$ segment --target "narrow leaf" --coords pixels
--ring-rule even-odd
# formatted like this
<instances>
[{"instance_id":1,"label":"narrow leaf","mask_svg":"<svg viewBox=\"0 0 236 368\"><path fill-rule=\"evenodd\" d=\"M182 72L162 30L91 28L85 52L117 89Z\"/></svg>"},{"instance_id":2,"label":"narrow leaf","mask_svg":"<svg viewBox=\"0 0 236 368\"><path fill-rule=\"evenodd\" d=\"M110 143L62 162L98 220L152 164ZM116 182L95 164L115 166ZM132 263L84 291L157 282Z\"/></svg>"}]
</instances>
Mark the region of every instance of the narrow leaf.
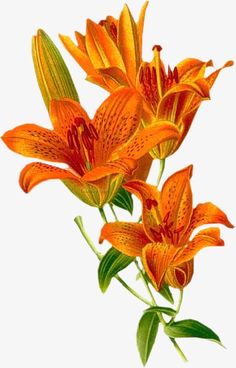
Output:
<instances>
[{"instance_id":1,"label":"narrow leaf","mask_svg":"<svg viewBox=\"0 0 236 368\"><path fill-rule=\"evenodd\" d=\"M123 254L117 250L113 248L110 248L106 254L104 256L101 261L99 265L98 272L99 285L102 292L106 291L110 283L112 278L120 271L127 267L134 259L133 257L130 257Z\"/></svg>"},{"instance_id":2,"label":"narrow leaf","mask_svg":"<svg viewBox=\"0 0 236 368\"><path fill-rule=\"evenodd\" d=\"M176 315L176 311L173 309L168 307L154 306L156 307L151 307L145 310L144 312L145 314L148 313L158 312L163 313L167 315L172 317Z\"/></svg>"},{"instance_id":3,"label":"narrow leaf","mask_svg":"<svg viewBox=\"0 0 236 368\"><path fill-rule=\"evenodd\" d=\"M158 317L156 313L150 312L151 313L147 313L142 316L139 322L137 333L137 344L140 355L143 364L144 366L147 362L149 357L156 338L157 333L158 329L159 321Z\"/></svg>"},{"instance_id":4,"label":"narrow leaf","mask_svg":"<svg viewBox=\"0 0 236 368\"><path fill-rule=\"evenodd\" d=\"M196 320L188 319L189 320L184 320L176 322L174 322L170 324L165 327L165 333L169 336L173 338L185 338L192 337L206 339L210 340L217 343L221 344L220 338L215 333L215 332L208 327L197 321Z\"/></svg>"},{"instance_id":5,"label":"narrow leaf","mask_svg":"<svg viewBox=\"0 0 236 368\"><path fill-rule=\"evenodd\" d=\"M32 44L32 53L35 71L38 82L46 107L49 109L50 100L55 99L70 98L74 100L79 101L78 95L68 69L59 51L48 35L42 30L38 30L37 35L33 37Z\"/></svg>"},{"instance_id":6,"label":"narrow leaf","mask_svg":"<svg viewBox=\"0 0 236 368\"><path fill-rule=\"evenodd\" d=\"M127 191L123 188L120 188L115 197L113 198L112 203L118 207L127 210L132 216L133 208L133 202L132 195Z\"/></svg>"}]
</instances>

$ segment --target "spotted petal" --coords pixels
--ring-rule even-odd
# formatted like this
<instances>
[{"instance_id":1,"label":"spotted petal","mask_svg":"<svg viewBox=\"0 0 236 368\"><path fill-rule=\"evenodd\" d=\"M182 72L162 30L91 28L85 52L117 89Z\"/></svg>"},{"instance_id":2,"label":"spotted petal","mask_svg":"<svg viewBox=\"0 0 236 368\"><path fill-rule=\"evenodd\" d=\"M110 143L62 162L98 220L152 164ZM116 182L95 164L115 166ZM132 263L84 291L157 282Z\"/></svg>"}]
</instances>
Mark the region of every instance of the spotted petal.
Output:
<instances>
[{"instance_id":1,"label":"spotted petal","mask_svg":"<svg viewBox=\"0 0 236 368\"><path fill-rule=\"evenodd\" d=\"M143 225L134 223L122 222L111 223L105 224L101 231L100 240L100 244L104 239L110 242L114 248L125 254L129 256L141 256L142 250L149 241L149 240L145 233L143 229Z\"/></svg>"},{"instance_id":2,"label":"spotted petal","mask_svg":"<svg viewBox=\"0 0 236 368\"><path fill-rule=\"evenodd\" d=\"M185 262L187 262L194 258L194 257L199 251L205 247L212 246L222 246L224 245L224 241L220 238L220 230L217 228L209 228L201 231L194 237L192 241L189 241L187 245L180 250L178 254L175 258L173 264L173 266L177 266Z\"/></svg>"},{"instance_id":3,"label":"spotted petal","mask_svg":"<svg viewBox=\"0 0 236 368\"><path fill-rule=\"evenodd\" d=\"M150 243L143 248L142 255L142 261L145 269L154 286L158 290L160 290L163 284L164 280L165 274L173 259L176 253L177 248L168 245L164 243Z\"/></svg>"},{"instance_id":4,"label":"spotted petal","mask_svg":"<svg viewBox=\"0 0 236 368\"><path fill-rule=\"evenodd\" d=\"M52 131L34 124L24 124L6 132L2 137L2 139L7 146L12 150L20 154L28 157L32 157L48 161L55 162L59 162L70 163L68 148L64 141L59 135Z\"/></svg>"},{"instance_id":5,"label":"spotted petal","mask_svg":"<svg viewBox=\"0 0 236 368\"><path fill-rule=\"evenodd\" d=\"M135 180L127 182L122 186L130 192L138 197L142 203L142 219L145 231L150 240L154 242L161 240L160 235L157 239L158 234L157 230L159 225L162 221L160 210L160 193L157 188L144 182L140 180Z\"/></svg>"},{"instance_id":6,"label":"spotted petal","mask_svg":"<svg viewBox=\"0 0 236 368\"><path fill-rule=\"evenodd\" d=\"M181 237L185 232L189 224L192 213L192 193L190 185L190 178L192 174L192 166L188 166L188 167L184 169L177 172L168 178L164 184L161 193L161 212L163 221L169 229L171 229L173 237L171 240L173 244L178 245L181 243Z\"/></svg>"},{"instance_id":7,"label":"spotted petal","mask_svg":"<svg viewBox=\"0 0 236 368\"><path fill-rule=\"evenodd\" d=\"M19 180L20 185L23 190L27 193L34 187L38 184L44 181L52 179L59 179L63 180L68 179L75 181L77 185L80 184L80 179L72 173L70 171L59 168L49 165L37 162L31 163L25 166L25 167L21 172Z\"/></svg>"}]
</instances>

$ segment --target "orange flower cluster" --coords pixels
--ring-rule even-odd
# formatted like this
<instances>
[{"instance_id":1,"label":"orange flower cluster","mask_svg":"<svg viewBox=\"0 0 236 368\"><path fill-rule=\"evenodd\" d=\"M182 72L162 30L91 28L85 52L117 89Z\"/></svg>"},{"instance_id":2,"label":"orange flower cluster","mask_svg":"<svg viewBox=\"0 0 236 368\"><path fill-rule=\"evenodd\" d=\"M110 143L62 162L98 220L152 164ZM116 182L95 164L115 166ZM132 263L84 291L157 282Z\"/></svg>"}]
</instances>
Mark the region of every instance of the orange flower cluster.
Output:
<instances>
[{"instance_id":1,"label":"orange flower cluster","mask_svg":"<svg viewBox=\"0 0 236 368\"><path fill-rule=\"evenodd\" d=\"M102 214L104 204L115 203L118 193L133 194L142 202L142 217L140 222L122 222L106 223L101 230L100 243L107 240L123 257L127 256L127 265L131 261L130 257L140 257L144 269L142 273L147 283L151 283L158 292L166 285L182 290L191 280L193 273L194 257L203 247L224 245L219 228L211 227L201 230L192 237L193 232L197 227L214 223L222 224L230 228L233 227L224 212L212 203L202 203L193 208L190 180L192 173L192 165L176 172L166 180L161 190L146 182L153 159L160 159L162 163L179 148L190 128L196 113L202 102L209 99L211 89L221 70L232 65L232 61L226 62L224 66L206 75L207 68L213 65L212 61L203 61L191 58L184 59L173 68L164 65L161 57L162 47L158 45L153 46L153 59L149 62L143 60L142 50L144 22L148 1L142 7L138 21L135 21L127 5L125 5L118 19L108 16L97 24L88 18L85 36L76 31L77 45L67 36L59 36L65 47L87 74L87 80L98 85L108 91L110 95L106 99L96 110L94 117L90 119L80 103L78 95L68 69L59 51L46 33L41 29L33 39L33 60L39 86L52 123L52 129L48 129L35 124L22 124L2 135L3 142L13 151L25 156L43 160L26 165L21 172L19 180L21 188L27 193L36 185L49 179L60 179L73 194L90 206L98 207ZM54 166L54 162L65 164L65 168Z\"/></svg>"}]
</instances>

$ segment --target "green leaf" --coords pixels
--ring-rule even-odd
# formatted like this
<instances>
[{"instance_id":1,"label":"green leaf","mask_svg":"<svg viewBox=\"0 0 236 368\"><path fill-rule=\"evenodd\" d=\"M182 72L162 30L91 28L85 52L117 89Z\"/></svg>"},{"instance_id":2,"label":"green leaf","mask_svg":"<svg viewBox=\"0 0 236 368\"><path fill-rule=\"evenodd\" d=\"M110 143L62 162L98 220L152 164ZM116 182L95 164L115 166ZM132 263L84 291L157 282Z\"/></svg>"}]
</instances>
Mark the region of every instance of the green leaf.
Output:
<instances>
[{"instance_id":1,"label":"green leaf","mask_svg":"<svg viewBox=\"0 0 236 368\"><path fill-rule=\"evenodd\" d=\"M176 311L174 309L166 307L156 306L155 307L151 307L145 310L144 312L145 314L148 313L158 312L163 313L169 316L174 317L176 315Z\"/></svg>"},{"instance_id":2,"label":"green leaf","mask_svg":"<svg viewBox=\"0 0 236 368\"><path fill-rule=\"evenodd\" d=\"M127 210L132 216L133 208L133 202L132 195L127 191L123 188L121 187L114 198L113 199L111 203L118 207Z\"/></svg>"},{"instance_id":3,"label":"green leaf","mask_svg":"<svg viewBox=\"0 0 236 368\"><path fill-rule=\"evenodd\" d=\"M162 288L161 289L160 291L159 289L159 294L162 294L160 295L166 299L166 300L172 304L174 304L174 300L172 294L168 285L166 284L164 284Z\"/></svg>"},{"instance_id":4,"label":"green leaf","mask_svg":"<svg viewBox=\"0 0 236 368\"><path fill-rule=\"evenodd\" d=\"M112 278L120 271L127 267L134 259L133 257L130 257L123 254L117 250L113 248L110 248L106 254L104 256L101 261L99 265L98 272L99 285L102 292L106 291L110 283Z\"/></svg>"},{"instance_id":5,"label":"green leaf","mask_svg":"<svg viewBox=\"0 0 236 368\"><path fill-rule=\"evenodd\" d=\"M139 322L137 333L137 344L140 355L143 364L144 366L147 362L157 335L158 327L159 323L159 319L156 313L153 313L149 312L151 313L147 313L142 316Z\"/></svg>"},{"instance_id":6,"label":"green leaf","mask_svg":"<svg viewBox=\"0 0 236 368\"><path fill-rule=\"evenodd\" d=\"M76 101L80 101L73 82L68 69L58 49L48 35L41 29L37 31L37 35L33 37L32 44L32 53L35 71L38 82L41 92L43 98L47 109L49 109L50 101L54 99L70 98Z\"/></svg>"},{"instance_id":7,"label":"green leaf","mask_svg":"<svg viewBox=\"0 0 236 368\"><path fill-rule=\"evenodd\" d=\"M165 333L169 336L173 338L184 338L193 337L198 338L207 339L220 344L222 345L219 337L215 333L215 332L208 327L197 321L196 320L188 319L189 320L184 320L176 322L171 323L165 327Z\"/></svg>"}]
</instances>

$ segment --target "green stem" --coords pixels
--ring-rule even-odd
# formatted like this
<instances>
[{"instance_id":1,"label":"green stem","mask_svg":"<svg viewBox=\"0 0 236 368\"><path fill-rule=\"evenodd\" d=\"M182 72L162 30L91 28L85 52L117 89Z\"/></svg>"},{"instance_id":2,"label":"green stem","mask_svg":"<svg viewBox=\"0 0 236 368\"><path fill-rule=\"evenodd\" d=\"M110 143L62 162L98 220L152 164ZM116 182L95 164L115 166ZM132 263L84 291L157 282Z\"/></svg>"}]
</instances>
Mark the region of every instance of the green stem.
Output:
<instances>
[{"instance_id":1,"label":"green stem","mask_svg":"<svg viewBox=\"0 0 236 368\"><path fill-rule=\"evenodd\" d=\"M112 203L109 203L110 208L116 221L120 221L119 220L114 209L114 207Z\"/></svg>"},{"instance_id":2,"label":"green stem","mask_svg":"<svg viewBox=\"0 0 236 368\"><path fill-rule=\"evenodd\" d=\"M172 323L175 319L179 312L182 304L183 298L183 289L180 289L180 291L178 303L176 308L176 312L175 314L171 319L169 323Z\"/></svg>"},{"instance_id":3,"label":"green stem","mask_svg":"<svg viewBox=\"0 0 236 368\"><path fill-rule=\"evenodd\" d=\"M158 173L157 184L157 188L159 185L161 180L165 167L165 159L160 159L159 174Z\"/></svg>"},{"instance_id":4,"label":"green stem","mask_svg":"<svg viewBox=\"0 0 236 368\"><path fill-rule=\"evenodd\" d=\"M99 211L102 218L105 223L108 223L108 221L106 217L106 215L102 206L100 209L99 207Z\"/></svg>"},{"instance_id":5,"label":"green stem","mask_svg":"<svg viewBox=\"0 0 236 368\"><path fill-rule=\"evenodd\" d=\"M138 262L135 258L135 263L137 268L139 271L145 286L151 298L152 302L154 306L158 306L153 295L148 283L143 273L143 271L141 267L140 267ZM187 359L183 352L174 338L169 337L175 348L180 356L183 360L183 361L187 362ZM166 327L166 323L162 315L162 313L158 312L157 311L157 315L164 328ZM181 293L181 298L180 296L181 303L180 300L177 307L177 311L179 311L178 308L180 308L182 300L183 293Z\"/></svg>"},{"instance_id":6,"label":"green stem","mask_svg":"<svg viewBox=\"0 0 236 368\"><path fill-rule=\"evenodd\" d=\"M184 353L183 352L178 344L174 338L170 338L170 339L179 355L180 355L181 359L185 362L188 362L188 360Z\"/></svg>"},{"instance_id":7,"label":"green stem","mask_svg":"<svg viewBox=\"0 0 236 368\"><path fill-rule=\"evenodd\" d=\"M83 225L83 221L81 216L77 216L74 220L77 225L79 228L82 235L93 252L97 257L100 261L102 259L103 255L97 250L89 236L85 230Z\"/></svg>"},{"instance_id":8,"label":"green stem","mask_svg":"<svg viewBox=\"0 0 236 368\"><path fill-rule=\"evenodd\" d=\"M89 236L84 228L83 223L82 217L81 216L77 216L74 220L78 227L82 235L86 241L90 248L100 261L103 257L103 255L97 250ZM115 277L129 292L144 303L150 306L153 306L153 304L146 299L144 298L140 295L127 284L120 276L116 275Z\"/></svg>"}]
</instances>

